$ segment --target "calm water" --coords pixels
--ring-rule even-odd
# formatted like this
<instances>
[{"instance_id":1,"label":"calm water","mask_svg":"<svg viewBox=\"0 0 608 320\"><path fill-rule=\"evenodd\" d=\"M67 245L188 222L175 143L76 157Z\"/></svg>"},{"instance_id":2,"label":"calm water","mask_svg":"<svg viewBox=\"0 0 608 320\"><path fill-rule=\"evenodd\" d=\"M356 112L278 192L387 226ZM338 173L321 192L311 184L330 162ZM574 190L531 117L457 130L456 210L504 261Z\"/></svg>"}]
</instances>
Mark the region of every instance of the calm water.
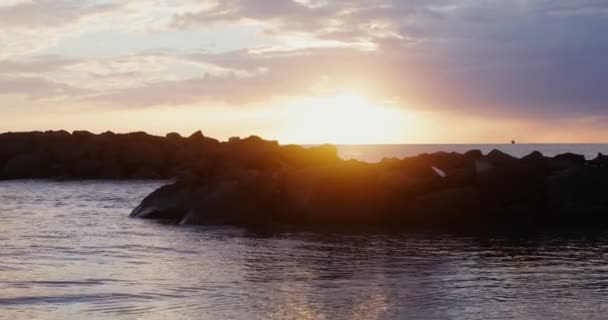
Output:
<instances>
[{"instance_id":1,"label":"calm water","mask_svg":"<svg viewBox=\"0 0 608 320\"><path fill-rule=\"evenodd\" d=\"M163 182L63 182L24 181L0 183L0 319L345 319L604 319L608 311L608 232L585 233L574 231L551 232L522 236L472 236L441 234L326 234L287 232L271 234L255 233L233 228L171 226L149 221L128 218L128 213L146 195Z\"/></svg>"}]
</instances>

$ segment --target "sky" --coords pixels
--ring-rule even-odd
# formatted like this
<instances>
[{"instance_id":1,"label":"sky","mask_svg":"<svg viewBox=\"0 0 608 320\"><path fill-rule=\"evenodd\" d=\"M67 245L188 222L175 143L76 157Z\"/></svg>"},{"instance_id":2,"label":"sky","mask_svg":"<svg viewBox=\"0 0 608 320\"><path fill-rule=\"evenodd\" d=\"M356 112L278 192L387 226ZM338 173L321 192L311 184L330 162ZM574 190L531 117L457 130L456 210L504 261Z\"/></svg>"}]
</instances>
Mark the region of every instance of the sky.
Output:
<instances>
[{"instance_id":1,"label":"sky","mask_svg":"<svg viewBox=\"0 0 608 320\"><path fill-rule=\"evenodd\" d=\"M608 1L602 0L226 0L0 0L0 131L20 131L57 129L124 132L145 131L159 135L174 131L186 135L201 128L206 135L222 139L253 134L287 143L447 143L524 142L607 142L608 134Z\"/></svg>"}]
</instances>

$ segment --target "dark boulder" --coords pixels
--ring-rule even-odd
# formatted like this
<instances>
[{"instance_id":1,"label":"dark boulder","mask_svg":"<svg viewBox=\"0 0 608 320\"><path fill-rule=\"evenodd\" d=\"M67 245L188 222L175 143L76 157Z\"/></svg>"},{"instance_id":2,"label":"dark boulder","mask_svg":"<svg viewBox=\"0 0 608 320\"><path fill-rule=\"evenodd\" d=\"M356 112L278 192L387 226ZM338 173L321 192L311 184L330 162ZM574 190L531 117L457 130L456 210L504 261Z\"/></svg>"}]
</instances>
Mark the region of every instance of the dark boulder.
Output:
<instances>
[{"instance_id":1,"label":"dark boulder","mask_svg":"<svg viewBox=\"0 0 608 320\"><path fill-rule=\"evenodd\" d=\"M481 150L475 149L474 150L470 150L468 151L464 154L464 158L470 161L474 161L477 160L482 159L484 155L483 154Z\"/></svg>"},{"instance_id":2,"label":"dark boulder","mask_svg":"<svg viewBox=\"0 0 608 320\"><path fill-rule=\"evenodd\" d=\"M230 224L234 225L243 224L251 225L270 217L275 209L278 190L273 182L272 177L251 171L243 171L235 177L226 176L218 177L211 181L193 180L186 182L182 181L162 187L151 194L131 213L131 217L158 219L169 219L181 224Z\"/></svg>"},{"instance_id":3,"label":"dark boulder","mask_svg":"<svg viewBox=\"0 0 608 320\"><path fill-rule=\"evenodd\" d=\"M0 141L0 163L6 160L19 154L26 153L28 148L26 144L18 141Z\"/></svg>"},{"instance_id":4,"label":"dark boulder","mask_svg":"<svg viewBox=\"0 0 608 320\"><path fill-rule=\"evenodd\" d=\"M533 162L537 162L542 161L546 159L542 153L538 151L534 151L527 155L522 158L523 161Z\"/></svg>"},{"instance_id":5,"label":"dark boulder","mask_svg":"<svg viewBox=\"0 0 608 320\"><path fill-rule=\"evenodd\" d=\"M474 183L477 176L476 168L473 166L466 166L464 167L447 169L445 172L446 176L444 180L446 185L453 187L458 187L468 185L470 185Z\"/></svg>"},{"instance_id":6,"label":"dark boulder","mask_svg":"<svg viewBox=\"0 0 608 320\"><path fill-rule=\"evenodd\" d=\"M576 166L554 173L547 179L546 190L549 205L551 210L554 214L556 219L562 219L574 223L588 221L608 221L608 175L608 168L598 168L587 166Z\"/></svg>"},{"instance_id":7,"label":"dark boulder","mask_svg":"<svg viewBox=\"0 0 608 320\"><path fill-rule=\"evenodd\" d=\"M132 217L155 219L170 219L176 221L181 221L187 212L191 210L196 204L201 187L192 183L175 183L161 187L146 197L138 207L134 209L130 215Z\"/></svg>"},{"instance_id":8,"label":"dark boulder","mask_svg":"<svg viewBox=\"0 0 608 320\"><path fill-rule=\"evenodd\" d=\"M518 160L518 159L497 149L494 149L484 157L484 160L494 165L501 166L499 165L511 164Z\"/></svg>"},{"instance_id":9,"label":"dark boulder","mask_svg":"<svg viewBox=\"0 0 608 320\"><path fill-rule=\"evenodd\" d=\"M122 157L123 162L128 166L136 168L146 167L155 168L161 168L167 158L160 148L156 148L154 145L143 143L131 143L124 146Z\"/></svg>"},{"instance_id":10,"label":"dark boulder","mask_svg":"<svg viewBox=\"0 0 608 320\"><path fill-rule=\"evenodd\" d=\"M471 186L465 187L443 189L416 197L409 201L402 213L394 219L407 222L414 225L449 227L455 224L471 223L475 221L479 221L483 210L482 200L480 191L476 188ZM491 214L489 211L485 214Z\"/></svg>"},{"instance_id":11,"label":"dark boulder","mask_svg":"<svg viewBox=\"0 0 608 320\"><path fill-rule=\"evenodd\" d=\"M251 136L247 138L235 140L234 138L224 145L224 154L226 155L222 161L225 162L233 162L250 169L256 169L277 168L281 163L280 152L280 148L277 141L268 141L256 136Z\"/></svg>"},{"instance_id":12,"label":"dark boulder","mask_svg":"<svg viewBox=\"0 0 608 320\"><path fill-rule=\"evenodd\" d=\"M164 178L161 174L156 171L149 169L141 168L139 169L138 169L132 174L128 177L129 179L142 180L156 180Z\"/></svg>"},{"instance_id":13,"label":"dark boulder","mask_svg":"<svg viewBox=\"0 0 608 320\"><path fill-rule=\"evenodd\" d=\"M45 134L48 137L46 138L59 139L68 139L72 136L71 135L68 131L64 130L52 131L46 131Z\"/></svg>"},{"instance_id":14,"label":"dark boulder","mask_svg":"<svg viewBox=\"0 0 608 320\"><path fill-rule=\"evenodd\" d=\"M46 170L48 162L48 157L43 154L20 154L8 159L0 173L0 177L6 179L18 179L39 178L43 178L47 177L48 173Z\"/></svg>"},{"instance_id":15,"label":"dark boulder","mask_svg":"<svg viewBox=\"0 0 608 320\"><path fill-rule=\"evenodd\" d=\"M223 178L214 180L208 187L196 194L196 205L191 208L181 220L179 224L231 225L266 225L276 219L280 204L283 199L280 195L280 190L277 183L272 176L256 171L244 171L235 178Z\"/></svg>"},{"instance_id":16,"label":"dark boulder","mask_svg":"<svg viewBox=\"0 0 608 320\"><path fill-rule=\"evenodd\" d=\"M92 179L99 178L99 174L102 164L100 161L91 159L81 159L74 164L72 168L72 176L76 178Z\"/></svg>"},{"instance_id":17,"label":"dark boulder","mask_svg":"<svg viewBox=\"0 0 608 320\"><path fill-rule=\"evenodd\" d=\"M430 154L426 155L425 161L428 165L435 166L441 170L445 170L453 168L459 168L467 166L468 163L470 167L471 162L463 155L458 153L452 152L451 153L445 152L437 152Z\"/></svg>"},{"instance_id":18,"label":"dark boulder","mask_svg":"<svg viewBox=\"0 0 608 320\"><path fill-rule=\"evenodd\" d=\"M121 144L119 139L113 139L108 141L103 141L99 143L96 150L97 154L95 158L100 160L104 162L110 162L115 163L123 161L123 155L124 149L128 148L129 144Z\"/></svg>"},{"instance_id":19,"label":"dark boulder","mask_svg":"<svg viewBox=\"0 0 608 320\"><path fill-rule=\"evenodd\" d=\"M546 157L541 153L537 151L535 151L531 153L522 158L520 162L525 165L537 168L538 171L542 171L545 172L549 170L550 163L551 159Z\"/></svg>"},{"instance_id":20,"label":"dark boulder","mask_svg":"<svg viewBox=\"0 0 608 320\"><path fill-rule=\"evenodd\" d=\"M106 141L111 140L113 140L117 135L117 134L111 131L107 131L100 134L100 137L106 140Z\"/></svg>"},{"instance_id":21,"label":"dark boulder","mask_svg":"<svg viewBox=\"0 0 608 320\"><path fill-rule=\"evenodd\" d=\"M589 164L598 167L604 167L608 166L608 156L604 155L601 153L599 153L596 158L593 159L589 161Z\"/></svg>"},{"instance_id":22,"label":"dark boulder","mask_svg":"<svg viewBox=\"0 0 608 320\"><path fill-rule=\"evenodd\" d=\"M200 130L195 132L188 137L188 141L193 142L203 142L203 141L205 137L201 131Z\"/></svg>"},{"instance_id":23,"label":"dark boulder","mask_svg":"<svg viewBox=\"0 0 608 320\"><path fill-rule=\"evenodd\" d=\"M168 133L165 137L171 141L179 141L184 138L178 133L172 132L173 133Z\"/></svg>"},{"instance_id":24,"label":"dark boulder","mask_svg":"<svg viewBox=\"0 0 608 320\"><path fill-rule=\"evenodd\" d=\"M82 179L121 179L123 176L123 171L119 163L115 160L103 161L100 159L81 159L72 166L70 177Z\"/></svg>"},{"instance_id":25,"label":"dark boulder","mask_svg":"<svg viewBox=\"0 0 608 320\"><path fill-rule=\"evenodd\" d=\"M562 154L557 155L552 159L559 160L566 160L571 161L575 163L579 163L581 164L585 162L585 157L582 155L571 153L564 153Z\"/></svg>"},{"instance_id":26,"label":"dark boulder","mask_svg":"<svg viewBox=\"0 0 608 320\"><path fill-rule=\"evenodd\" d=\"M367 163L355 160L343 160L339 158L336 147L327 145L308 148L293 145L281 146L275 141L267 141L255 136L231 139L226 142L207 142L209 138L199 137L200 143L183 146L174 162L173 158L167 163L176 164L174 171L181 176L177 183L160 189L145 199L132 215L140 217L169 219L176 223L189 224L269 225L288 224L328 227L460 227L487 228L502 227L515 228L565 223L580 216L582 221L600 221L608 207L608 201L604 196L608 190L608 170L598 165L586 165L579 156L569 154L550 159L535 151L521 160L495 149L485 156L478 151L471 151L465 154L440 152L401 159L384 159L378 163ZM189 156L180 152L190 152Z\"/></svg>"},{"instance_id":27,"label":"dark boulder","mask_svg":"<svg viewBox=\"0 0 608 320\"><path fill-rule=\"evenodd\" d=\"M280 156L286 165L299 167L306 166L316 166L329 165L334 163L339 159L337 149L335 146L329 145L324 145L312 147L308 147L308 148L296 145L288 145L280 147Z\"/></svg>"},{"instance_id":28,"label":"dark boulder","mask_svg":"<svg viewBox=\"0 0 608 320\"><path fill-rule=\"evenodd\" d=\"M154 138L157 138L142 131L134 131L136 132L132 132L121 135L121 136L127 140L134 142L143 142L148 143L156 139Z\"/></svg>"},{"instance_id":29,"label":"dark boulder","mask_svg":"<svg viewBox=\"0 0 608 320\"><path fill-rule=\"evenodd\" d=\"M477 175L476 180L476 185L480 188L483 197L485 201L495 207L502 207L520 203L524 203L539 209L543 205L544 183L549 172L544 168L519 162L515 162L510 164L497 167Z\"/></svg>"},{"instance_id":30,"label":"dark boulder","mask_svg":"<svg viewBox=\"0 0 608 320\"><path fill-rule=\"evenodd\" d=\"M585 164L585 156L571 153L565 153L556 156L551 159L550 164L554 170L562 170L577 166L581 166Z\"/></svg>"},{"instance_id":31,"label":"dark boulder","mask_svg":"<svg viewBox=\"0 0 608 320\"><path fill-rule=\"evenodd\" d=\"M85 145L81 143L76 143L70 139L61 139L51 143L48 147L50 154L54 161L61 163L74 162L80 160L84 158L87 152Z\"/></svg>"},{"instance_id":32,"label":"dark boulder","mask_svg":"<svg viewBox=\"0 0 608 320\"><path fill-rule=\"evenodd\" d=\"M73 137L79 139L88 139L96 137L94 136L96 135L88 131L82 130L76 130L78 131L74 131L72 134Z\"/></svg>"}]
</instances>

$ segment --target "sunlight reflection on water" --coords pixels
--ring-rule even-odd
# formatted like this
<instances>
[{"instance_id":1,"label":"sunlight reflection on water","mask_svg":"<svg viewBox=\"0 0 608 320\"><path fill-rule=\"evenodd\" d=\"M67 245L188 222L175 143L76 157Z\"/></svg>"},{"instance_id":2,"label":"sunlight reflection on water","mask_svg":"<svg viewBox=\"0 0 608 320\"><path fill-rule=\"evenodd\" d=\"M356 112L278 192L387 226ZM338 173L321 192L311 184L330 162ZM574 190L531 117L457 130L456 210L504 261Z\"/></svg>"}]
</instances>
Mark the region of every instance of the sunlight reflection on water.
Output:
<instances>
[{"instance_id":1,"label":"sunlight reflection on water","mask_svg":"<svg viewBox=\"0 0 608 320\"><path fill-rule=\"evenodd\" d=\"M60 182L24 181L20 182L0 182L0 258L0 319L371 319L420 319L603 318L608 294L608 233L589 233L567 232L491 238L438 234L322 234L303 232L259 233L233 228L183 227L127 218L129 212L142 198L163 182Z\"/></svg>"}]
</instances>

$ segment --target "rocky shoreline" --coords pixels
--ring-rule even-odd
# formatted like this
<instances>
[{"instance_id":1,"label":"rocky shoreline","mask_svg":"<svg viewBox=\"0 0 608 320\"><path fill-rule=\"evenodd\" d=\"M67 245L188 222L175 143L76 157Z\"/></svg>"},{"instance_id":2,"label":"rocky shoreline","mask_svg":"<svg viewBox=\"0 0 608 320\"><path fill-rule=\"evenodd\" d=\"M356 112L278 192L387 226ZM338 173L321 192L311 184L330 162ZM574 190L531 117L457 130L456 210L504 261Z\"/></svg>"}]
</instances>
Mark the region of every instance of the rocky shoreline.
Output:
<instances>
[{"instance_id":1,"label":"rocky shoreline","mask_svg":"<svg viewBox=\"0 0 608 320\"><path fill-rule=\"evenodd\" d=\"M25 132L0 134L0 180L19 179L168 179L193 170L199 166L200 162L218 152L223 146L218 140L207 138L199 131L188 137L182 137L175 132L163 137L155 136L142 132L119 134L108 132L97 135L86 131L76 131L72 133L65 131L48 131L46 132Z\"/></svg>"},{"instance_id":2,"label":"rocky shoreline","mask_svg":"<svg viewBox=\"0 0 608 320\"><path fill-rule=\"evenodd\" d=\"M420 227L559 226L583 225L588 226L603 225L608 222L608 157L600 154L593 160L586 160L584 156L569 153L551 157L534 152L522 158L516 158L497 150L484 154L476 149L463 154L440 152L401 159L385 159L378 163L340 159L334 146L326 145L308 148L293 145L285 146L253 136L245 139L235 138L222 142L205 136L199 131L186 138L174 133L161 137L139 132L126 134L54 131L0 134L0 180L21 179L173 179L172 183L160 188L144 199L130 216L140 218L161 219L180 224L213 224L251 226L292 225L329 228L336 227L376 227L389 228Z\"/></svg>"},{"instance_id":3,"label":"rocky shoreline","mask_svg":"<svg viewBox=\"0 0 608 320\"><path fill-rule=\"evenodd\" d=\"M584 156L568 153L549 158L536 151L520 159L495 150L487 154L474 150L462 154L441 152L400 159L386 159L376 164L338 158L336 147L324 146L307 149L296 146L280 146L274 142L251 137L226 143L223 156L207 161L195 171L153 192L131 213L131 217L165 220L180 224L231 225L258 227L286 225L314 228L476 228L505 227L594 226L608 223L608 158L600 154L596 159L586 160Z\"/></svg>"}]
</instances>

